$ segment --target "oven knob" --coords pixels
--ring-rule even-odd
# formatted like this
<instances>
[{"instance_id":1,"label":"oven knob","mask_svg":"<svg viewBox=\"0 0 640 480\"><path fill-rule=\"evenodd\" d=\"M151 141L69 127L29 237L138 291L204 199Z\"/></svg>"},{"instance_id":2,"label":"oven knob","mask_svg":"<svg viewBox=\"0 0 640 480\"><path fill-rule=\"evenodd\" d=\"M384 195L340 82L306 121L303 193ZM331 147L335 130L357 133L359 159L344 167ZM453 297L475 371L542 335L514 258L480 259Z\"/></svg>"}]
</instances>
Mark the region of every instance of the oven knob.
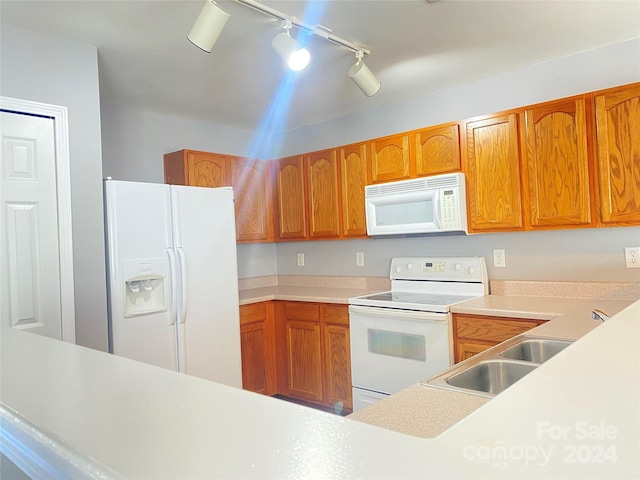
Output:
<instances>
[{"instance_id":1,"label":"oven knob","mask_svg":"<svg viewBox=\"0 0 640 480\"><path fill-rule=\"evenodd\" d=\"M469 267L468 269L468 273L471 275L473 275L477 272L476 271L475 267Z\"/></svg>"},{"instance_id":2,"label":"oven knob","mask_svg":"<svg viewBox=\"0 0 640 480\"><path fill-rule=\"evenodd\" d=\"M413 264L412 263L408 263L407 265L407 269L410 270L414 269L413 268Z\"/></svg>"},{"instance_id":3,"label":"oven knob","mask_svg":"<svg viewBox=\"0 0 640 480\"><path fill-rule=\"evenodd\" d=\"M462 265L460 263L456 263L454 267L456 271L460 271L462 269Z\"/></svg>"},{"instance_id":4,"label":"oven knob","mask_svg":"<svg viewBox=\"0 0 640 480\"><path fill-rule=\"evenodd\" d=\"M396 269L395 269L397 273L401 273L402 269L400 266L396 266Z\"/></svg>"}]
</instances>

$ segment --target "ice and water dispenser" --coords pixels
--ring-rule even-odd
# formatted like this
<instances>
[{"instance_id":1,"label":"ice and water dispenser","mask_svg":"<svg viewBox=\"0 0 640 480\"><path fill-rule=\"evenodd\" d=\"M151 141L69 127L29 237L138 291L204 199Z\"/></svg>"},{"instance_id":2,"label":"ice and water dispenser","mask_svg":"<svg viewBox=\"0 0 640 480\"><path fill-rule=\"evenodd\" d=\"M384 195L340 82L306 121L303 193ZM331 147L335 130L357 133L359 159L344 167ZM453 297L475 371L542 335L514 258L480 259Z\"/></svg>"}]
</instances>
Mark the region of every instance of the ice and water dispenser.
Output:
<instances>
[{"instance_id":1,"label":"ice and water dispenser","mask_svg":"<svg viewBox=\"0 0 640 480\"><path fill-rule=\"evenodd\" d=\"M167 261L163 259L144 259L142 260L131 260L122 262L122 276L124 284L124 317L128 317L167 310Z\"/></svg>"}]
</instances>

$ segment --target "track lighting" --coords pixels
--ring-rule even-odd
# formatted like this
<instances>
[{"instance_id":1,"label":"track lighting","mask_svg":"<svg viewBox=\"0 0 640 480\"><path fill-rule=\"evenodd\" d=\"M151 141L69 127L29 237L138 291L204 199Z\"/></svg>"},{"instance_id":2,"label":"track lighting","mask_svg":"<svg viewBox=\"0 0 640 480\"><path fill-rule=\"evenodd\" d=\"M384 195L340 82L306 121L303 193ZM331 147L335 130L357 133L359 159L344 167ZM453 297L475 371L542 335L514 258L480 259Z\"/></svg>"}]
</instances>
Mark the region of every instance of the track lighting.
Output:
<instances>
[{"instance_id":1,"label":"track lighting","mask_svg":"<svg viewBox=\"0 0 640 480\"><path fill-rule=\"evenodd\" d=\"M310 60L310 52L305 48L297 48L297 43L290 35L289 31L292 25L291 20L287 18L283 23L284 32L277 35L274 39L272 43L273 48L287 64L290 69L297 71L304 69L308 64Z\"/></svg>"},{"instance_id":2,"label":"track lighting","mask_svg":"<svg viewBox=\"0 0 640 480\"><path fill-rule=\"evenodd\" d=\"M355 53L357 61L348 71L349 76L366 96L370 97L376 94L381 88L381 83L364 63L363 57L372 53L363 47L352 43L334 35L330 29L321 25L310 25L254 0L236 0L236 2L252 8L277 19L282 21L285 32L278 34L272 42L272 47L285 61L292 70L300 70L306 67L310 60L310 52L305 48L297 48L296 42L291 36L289 31L293 26L325 39L330 42L349 49ZM220 9L213 0L206 0L201 12L188 36L189 39L194 45L209 53L230 16Z\"/></svg>"},{"instance_id":3,"label":"track lighting","mask_svg":"<svg viewBox=\"0 0 640 480\"><path fill-rule=\"evenodd\" d=\"M217 39L221 33L230 15L220 9L213 0L206 0L204 5L200 13L187 37L194 45L208 53L210 53Z\"/></svg>"},{"instance_id":4,"label":"track lighting","mask_svg":"<svg viewBox=\"0 0 640 480\"><path fill-rule=\"evenodd\" d=\"M363 61L364 52L360 50L356 52L356 63L348 70L348 75L366 96L370 97L376 94L381 87L381 83Z\"/></svg>"}]
</instances>

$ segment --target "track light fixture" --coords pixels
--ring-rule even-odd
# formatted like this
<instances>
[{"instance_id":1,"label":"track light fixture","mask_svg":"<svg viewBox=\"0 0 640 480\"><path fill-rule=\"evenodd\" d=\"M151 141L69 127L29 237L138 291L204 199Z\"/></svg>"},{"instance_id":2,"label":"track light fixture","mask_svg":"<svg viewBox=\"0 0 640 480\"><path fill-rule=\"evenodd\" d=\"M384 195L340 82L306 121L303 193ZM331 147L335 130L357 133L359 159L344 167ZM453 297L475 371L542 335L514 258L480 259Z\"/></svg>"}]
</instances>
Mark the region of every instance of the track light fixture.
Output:
<instances>
[{"instance_id":1,"label":"track light fixture","mask_svg":"<svg viewBox=\"0 0 640 480\"><path fill-rule=\"evenodd\" d=\"M213 0L206 0L204 5L191 30L187 37L194 45L208 53L210 53L217 39L221 33L230 15L220 9Z\"/></svg>"},{"instance_id":2,"label":"track light fixture","mask_svg":"<svg viewBox=\"0 0 640 480\"><path fill-rule=\"evenodd\" d=\"M305 48L298 48L296 40L291 37L289 32L292 26L292 23L290 19L285 19L282 26L285 31L277 35L272 42L272 47L282 58L287 64L290 69L297 71L304 69L309 64L310 58L310 52Z\"/></svg>"},{"instance_id":3,"label":"track light fixture","mask_svg":"<svg viewBox=\"0 0 640 480\"><path fill-rule=\"evenodd\" d=\"M321 25L312 26L254 0L235 0L238 2L282 21L285 31L276 36L272 43L273 48L287 63L292 70L300 70L306 67L310 59L310 52L305 48L298 49L296 42L290 35L289 30L293 26L323 38L335 44L348 48L356 54L357 61L349 70L348 74L364 94L370 97L376 94L381 88L381 83L364 63L363 57L372 53L363 47L359 46L332 34L330 29ZM206 0L203 8L188 36L189 39L194 45L209 53L230 16L220 9L213 0Z\"/></svg>"},{"instance_id":4,"label":"track light fixture","mask_svg":"<svg viewBox=\"0 0 640 480\"><path fill-rule=\"evenodd\" d=\"M356 52L356 63L348 70L348 75L366 96L370 97L376 94L381 87L381 83L367 66L364 62L363 58L364 54L360 50Z\"/></svg>"}]
</instances>

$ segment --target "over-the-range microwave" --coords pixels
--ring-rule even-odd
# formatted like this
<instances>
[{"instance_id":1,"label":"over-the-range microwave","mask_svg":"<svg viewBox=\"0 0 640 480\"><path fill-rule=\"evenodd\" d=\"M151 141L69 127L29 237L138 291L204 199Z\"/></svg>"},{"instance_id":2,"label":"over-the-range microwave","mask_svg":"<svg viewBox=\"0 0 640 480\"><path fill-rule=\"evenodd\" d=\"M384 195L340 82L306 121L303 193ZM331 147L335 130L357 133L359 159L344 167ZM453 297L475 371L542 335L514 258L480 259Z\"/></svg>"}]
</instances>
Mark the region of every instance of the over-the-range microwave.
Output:
<instances>
[{"instance_id":1,"label":"over-the-range microwave","mask_svg":"<svg viewBox=\"0 0 640 480\"><path fill-rule=\"evenodd\" d=\"M365 195L367 231L369 236L438 233L467 233L467 223L465 182L464 173L454 173L366 186Z\"/></svg>"}]
</instances>

